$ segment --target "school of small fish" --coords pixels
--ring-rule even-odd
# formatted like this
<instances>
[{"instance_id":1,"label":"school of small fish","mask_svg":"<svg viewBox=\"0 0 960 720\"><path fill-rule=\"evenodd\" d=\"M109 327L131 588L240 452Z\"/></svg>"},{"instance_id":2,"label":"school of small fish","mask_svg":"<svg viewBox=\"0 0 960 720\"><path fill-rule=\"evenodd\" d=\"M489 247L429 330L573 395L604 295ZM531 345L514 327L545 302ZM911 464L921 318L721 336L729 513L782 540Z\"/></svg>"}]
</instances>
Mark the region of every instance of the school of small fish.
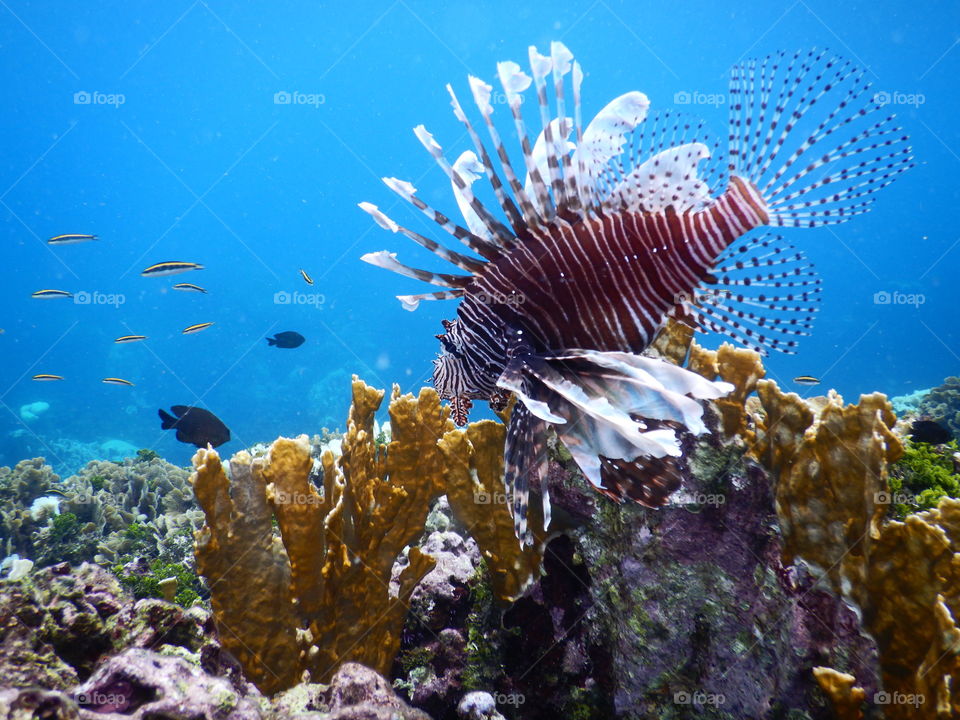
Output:
<instances>
[{"instance_id":1,"label":"school of small fish","mask_svg":"<svg viewBox=\"0 0 960 720\"><path fill-rule=\"evenodd\" d=\"M180 405L176 405L171 408L173 416L160 408L161 430L176 429L176 440L202 447L211 446L216 447L230 440L230 431L222 421L206 409ZM186 261L162 261L149 266L140 272L142 277L164 277L204 268L202 264ZM295 331L284 331L267 340L269 346L292 349L301 346L306 339ZM50 246L70 245L99 240L95 234L69 233L52 237L47 241ZM74 294L66 290L45 288L31 293L33 299L58 299L73 298ZM207 294L207 290L199 285L184 282L173 284L172 289L184 292ZM128 334L116 338L113 342L117 344L131 344L147 340L148 336L140 334ZM190 324L180 332L184 335L198 333L214 325L213 321ZM65 380L63 375L52 373L39 373L32 376L34 382L56 382ZM105 377L100 381L104 384L125 387L135 387L135 383L121 377ZM313 285L313 280L305 270L300 267L299 274L307 284Z\"/></svg>"}]
</instances>

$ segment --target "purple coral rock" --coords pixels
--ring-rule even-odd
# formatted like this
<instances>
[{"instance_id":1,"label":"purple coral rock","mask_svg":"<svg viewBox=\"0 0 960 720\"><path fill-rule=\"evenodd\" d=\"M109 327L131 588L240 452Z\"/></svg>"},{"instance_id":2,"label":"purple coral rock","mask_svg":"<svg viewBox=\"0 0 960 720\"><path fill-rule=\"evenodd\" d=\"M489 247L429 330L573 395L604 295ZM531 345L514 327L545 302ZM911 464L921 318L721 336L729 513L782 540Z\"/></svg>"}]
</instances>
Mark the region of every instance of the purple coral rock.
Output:
<instances>
[{"instance_id":1,"label":"purple coral rock","mask_svg":"<svg viewBox=\"0 0 960 720\"><path fill-rule=\"evenodd\" d=\"M146 649L131 648L104 662L88 680L74 690L72 694L81 710L80 716L86 720L139 720L161 717L171 720L261 720L259 694L250 686L238 689L226 679L209 675L196 665L180 657L163 655Z\"/></svg>"}]
</instances>

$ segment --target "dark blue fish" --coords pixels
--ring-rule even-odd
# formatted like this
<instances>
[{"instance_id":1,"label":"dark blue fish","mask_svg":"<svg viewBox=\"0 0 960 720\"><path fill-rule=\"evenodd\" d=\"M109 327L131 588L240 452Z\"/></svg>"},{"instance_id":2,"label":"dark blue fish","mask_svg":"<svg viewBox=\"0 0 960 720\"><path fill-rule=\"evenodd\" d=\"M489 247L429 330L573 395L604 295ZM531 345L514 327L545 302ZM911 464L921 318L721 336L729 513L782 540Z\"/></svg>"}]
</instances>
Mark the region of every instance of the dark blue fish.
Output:
<instances>
[{"instance_id":1,"label":"dark blue fish","mask_svg":"<svg viewBox=\"0 0 960 720\"><path fill-rule=\"evenodd\" d=\"M269 346L274 346L280 348L297 348L305 342L305 338L299 333L292 331L278 333L272 338L266 338Z\"/></svg>"},{"instance_id":2,"label":"dark blue fish","mask_svg":"<svg viewBox=\"0 0 960 720\"><path fill-rule=\"evenodd\" d=\"M222 421L209 411L204 409L190 406L176 405L171 408L174 417L162 409L158 411L161 422L161 429L165 430L176 428L176 437L178 441L191 444L203 448L209 445L215 448L227 442L231 439L230 431Z\"/></svg>"}]
</instances>

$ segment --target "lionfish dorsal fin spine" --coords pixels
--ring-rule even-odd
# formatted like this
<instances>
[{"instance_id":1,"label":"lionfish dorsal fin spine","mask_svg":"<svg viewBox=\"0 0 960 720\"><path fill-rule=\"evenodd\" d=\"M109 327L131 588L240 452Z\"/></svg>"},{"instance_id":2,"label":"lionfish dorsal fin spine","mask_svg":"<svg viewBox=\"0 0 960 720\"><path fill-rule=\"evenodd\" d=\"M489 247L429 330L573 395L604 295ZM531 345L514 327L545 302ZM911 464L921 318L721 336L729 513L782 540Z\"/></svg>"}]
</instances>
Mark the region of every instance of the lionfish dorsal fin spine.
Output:
<instances>
[{"instance_id":1,"label":"lionfish dorsal fin spine","mask_svg":"<svg viewBox=\"0 0 960 720\"><path fill-rule=\"evenodd\" d=\"M547 223L555 216L555 208L544 181L533 158L530 139L526 131L521 109L523 98L522 93L531 85L531 79L514 61L497 62L498 75L511 113L519 140L529 183L532 187L540 220Z\"/></svg>"},{"instance_id":2,"label":"lionfish dorsal fin spine","mask_svg":"<svg viewBox=\"0 0 960 720\"><path fill-rule=\"evenodd\" d=\"M411 267L399 262L396 258L396 254L386 250L364 254L360 259L369 264L409 277L438 286L450 288L464 288L473 280L473 276L465 276L437 273Z\"/></svg>"},{"instance_id":3,"label":"lionfish dorsal fin spine","mask_svg":"<svg viewBox=\"0 0 960 720\"><path fill-rule=\"evenodd\" d=\"M397 223L380 210L376 205L368 202L362 202L357 205L370 215L379 226L392 232L400 232L418 244L434 253L439 257L472 274L479 272L484 266L484 262L470 257L449 249L430 239Z\"/></svg>"},{"instance_id":4,"label":"lionfish dorsal fin spine","mask_svg":"<svg viewBox=\"0 0 960 720\"><path fill-rule=\"evenodd\" d=\"M426 300L436 300L457 299L463 297L464 292L461 288L457 290L448 290L429 293L408 295L400 295L396 296L405 310L412 311L416 310L419 306L420 302Z\"/></svg>"},{"instance_id":5,"label":"lionfish dorsal fin spine","mask_svg":"<svg viewBox=\"0 0 960 720\"><path fill-rule=\"evenodd\" d=\"M469 119L463 111L459 101L451 85L447 83L446 88L451 98L451 104L458 120L464 124L479 156L480 161L491 184L498 202L501 208L511 224L515 235L521 235L526 227L522 216L511 197L504 190L502 181L493 167L489 154Z\"/></svg>"},{"instance_id":6,"label":"lionfish dorsal fin spine","mask_svg":"<svg viewBox=\"0 0 960 720\"><path fill-rule=\"evenodd\" d=\"M470 249L488 260L499 256L499 248L491 242L474 234L468 230L453 222L443 214L433 209L416 195L416 188L409 182L386 176L383 181L388 187L419 210L447 232L464 244Z\"/></svg>"},{"instance_id":7,"label":"lionfish dorsal fin spine","mask_svg":"<svg viewBox=\"0 0 960 720\"><path fill-rule=\"evenodd\" d=\"M462 173L457 171L448 163L443 154L442 149L431 133L421 124L414 129L415 134L422 144L434 158L437 163L450 180L459 196L463 198L475 217L479 219L481 226L471 227L471 232L489 242L489 246L495 246L508 247L511 241L511 232L486 209L474 196L471 187L471 182L467 182Z\"/></svg>"},{"instance_id":8,"label":"lionfish dorsal fin spine","mask_svg":"<svg viewBox=\"0 0 960 720\"><path fill-rule=\"evenodd\" d=\"M541 121L547 173L555 202L558 207L566 206L566 199L563 186L560 165L560 157L568 152L567 148L559 149L558 144L562 141L565 145L567 133L562 130L566 121L562 114L558 114L556 120L552 119L547 99L546 78L553 70L553 57L541 55L533 45L528 49L531 68L535 85Z\"/></svg>"},{"instance_id":9,"label":"lionfish dorsal fin spine","mask_svg":"<svg viewBox=\"0 0 960 720\"><path fill-rule=\"evenodd\" d=\"M528 227L540 225L540 217L523 187L510 161L508 153L496 128L492 121L493 108L490 102L492 86L473 76L468 77L474 99L482 116L505 176L516 199L519 204L524 223Z\"/></svg>"}]
</instances>

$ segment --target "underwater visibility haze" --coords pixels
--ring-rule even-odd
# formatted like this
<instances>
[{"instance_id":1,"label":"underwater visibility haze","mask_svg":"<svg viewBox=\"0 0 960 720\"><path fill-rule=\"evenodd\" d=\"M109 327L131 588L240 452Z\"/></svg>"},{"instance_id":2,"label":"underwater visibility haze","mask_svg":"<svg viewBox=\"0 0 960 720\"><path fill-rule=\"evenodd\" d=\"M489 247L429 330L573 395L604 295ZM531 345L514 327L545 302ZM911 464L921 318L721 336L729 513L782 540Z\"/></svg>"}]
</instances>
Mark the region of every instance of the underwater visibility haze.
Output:
<instances>
[{"instance_id":1,"label":"underwater visibility haze","mask_svg":"<svg viewBox=\"0 0 960 720\"><path fill-rule=\"evenodd\" d=\"M943 2L552 3L548 2L186 3L56 6L40 2L0 3L3 254L0 317L0 610L12 599L60 617L51 597L83 582L93 623L72 655L69 622L0 637L0 671L28 706L25 687L41 686L65 716L213 717L297 717L311 710L389 712L404 718L887 717L947 718L960 711L959 643L960 379L958 268L960 4ZM149 635L164 612L183 633Z\"/></svg>"},{"instance_id":2,"label":"underwater visibility haze","mask_svg":"<svg viewBox=\"0 0 960 720\"><path fill-rule=\"evenodd\" d=\"M927 10L889 2L844 6L741 4L727 9L700 2L681 9L649 4L579 6L471 4L438 9L410 2L334 9L295 3L267 10L256 5L127 6L121 13L90 6L54 13L38 3L13 3L2 26L6 94L3 210L6 230L1 328L4 418L0 419L0 458L6 463L41 453L63 474L104 453L103 443L152 448L182 465L190 454L154 422L157 408L174 404L203 405L232 429L237 448L277 436L342 425L347 403L343 390L354 372L380 385L416 389L429 380L445 303L428 303L408 314L392 296L417 291L416 283L377 272L357 261L365 253L395 247L356 206L363 199L391 209L398 199L378 181L384 175L411 180L433 208L459 217L445 177L409 130L424 122L452 159L473 145L449 109L448 82L471 107L467 74L494 82L496 63L561 38L584 68L583 100L585 124L611 99L633 89L648 95L652 111L679 110L704 119L712 137L726 141L728 67L776 51L824 47L865 67L874 92L884 93L910 137L917 166L881 196L874 212L836 229L785 230L786 239L803 249L823 279L823 299L813 332L792 356L775 355L767 369L779 379L811 374L850 398L877 388L895 396L937 384L956 362L955 226L953 63L950 4ZM141 270L169 259L200 263L205 268L174 276L142 277ZM275 353L263 339L288 330L301 333L307 341L291 352ZM396 219L429 236L435 231L414 208L396 208ZM94 233L98 239L64 246L46 242L64 233ZM39 289L66 289L74 298L34 300ZM40 402L50 407L27 421L20 408ZM63 382L39 384L30 380L37 373L61 374ZM102 384L104 377L126 378L134 387ZM412 247L403 254L413 264L427 253ZM214 322L201 333L183 335L184 327ZM177 282L196 284L207 292L171 289ZM134 333L148 338L124 345L113 340Z\"/></svg>"}]
</instances>

